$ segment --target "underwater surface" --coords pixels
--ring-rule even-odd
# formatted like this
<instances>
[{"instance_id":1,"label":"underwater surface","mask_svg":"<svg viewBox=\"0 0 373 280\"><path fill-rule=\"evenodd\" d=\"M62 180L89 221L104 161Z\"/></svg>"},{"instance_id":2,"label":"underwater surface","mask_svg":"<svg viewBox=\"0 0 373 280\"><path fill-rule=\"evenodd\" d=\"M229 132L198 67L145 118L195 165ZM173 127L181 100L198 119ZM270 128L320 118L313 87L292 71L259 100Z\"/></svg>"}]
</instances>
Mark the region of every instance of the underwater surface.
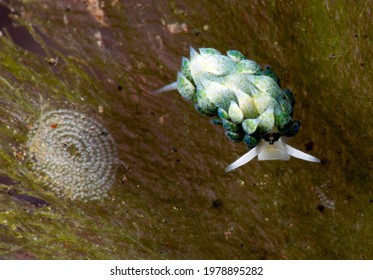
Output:
<instances>
[{"instance_id":1,"label":"underwater surface","mask_svg":"<svg viewBox=\"0 0 373 280\"><path fill-rule=\"evenodd\" d=\"M0 0L0 259L373 259L373 163L372 7L372 1L233 1L97 1L12 1ZM245 144L232 142L225 135L222 127L211 124L211 118L200 115L176 90L155 95L153 91L176 80L183 56L189 57L189 46L196 48L214 48L219 51L238 50L264 67L268 65L276 72L283 88L291 89L295 96L294 117L302 123L298 134L289 139L289 144L320 159L322 163L312 163L293 158L288 161L252 161L228 173L224 169L248 150ZM52 138L62 131L61 146L56 146ZM57 118L47 119L54 112L61 113ZM79 196L72 190L79 187ZM95 131L94 135L80 131Z\"/></svg>"}]
</instances>

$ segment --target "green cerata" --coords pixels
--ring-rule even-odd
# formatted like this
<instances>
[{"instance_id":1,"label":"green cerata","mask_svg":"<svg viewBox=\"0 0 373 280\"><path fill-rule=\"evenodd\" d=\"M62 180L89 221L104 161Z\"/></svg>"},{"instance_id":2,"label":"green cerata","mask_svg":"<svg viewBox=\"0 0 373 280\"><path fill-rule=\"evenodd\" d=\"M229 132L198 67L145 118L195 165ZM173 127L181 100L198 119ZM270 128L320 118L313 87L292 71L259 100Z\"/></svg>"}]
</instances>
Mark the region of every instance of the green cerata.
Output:
<instances>
[{"instance_id":1,"label":"green cerata","mask_svg":"<svg viewBox=\"0 0 373 280\"><path fill-rule=\"evenodd\" d=\"M195 104L197 111L203 115L213 117L213 123L222 125L228 138L236 142L244 141L251 150L226 168L226 173L248 162L258 155L258 160L289 160L291 156L311 162L320 162L320 160L290 146L283 141L283 137L291 137L297 134L300 127L300 122L293 119L293 109L295 102L294 96L290 90L281 88L278 77L270 67L263 69L258 63L245 57L241 52L234 50L229 50L225 56L213 48L200 48L198 53L195 49L190 48L190 59L183 57L180 71L177 76L177 81L163 87L154 92L159 93L171 90L178 90L182 97Z\"/></svg>"}]
</instances>

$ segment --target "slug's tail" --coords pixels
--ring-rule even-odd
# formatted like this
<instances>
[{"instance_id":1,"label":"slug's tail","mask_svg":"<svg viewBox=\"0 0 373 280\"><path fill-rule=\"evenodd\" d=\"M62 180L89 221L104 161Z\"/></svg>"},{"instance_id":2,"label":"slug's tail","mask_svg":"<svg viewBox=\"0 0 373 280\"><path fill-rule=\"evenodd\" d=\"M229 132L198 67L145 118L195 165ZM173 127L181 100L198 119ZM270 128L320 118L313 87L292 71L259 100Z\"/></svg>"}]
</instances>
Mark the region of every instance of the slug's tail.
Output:
<instances>
[{"instance_id":1,"label":"slug's tail","mask_svg":"<svg viewBox=\"0 0 373 280\"><path fill-rule=\"evenodd\" d=\"M157 94L168 91L175 90L177 89L177 82L173 82L173 83L166 85L163 87L156 90L151 93L156 94Z\"/></svg>"}]
</instances>

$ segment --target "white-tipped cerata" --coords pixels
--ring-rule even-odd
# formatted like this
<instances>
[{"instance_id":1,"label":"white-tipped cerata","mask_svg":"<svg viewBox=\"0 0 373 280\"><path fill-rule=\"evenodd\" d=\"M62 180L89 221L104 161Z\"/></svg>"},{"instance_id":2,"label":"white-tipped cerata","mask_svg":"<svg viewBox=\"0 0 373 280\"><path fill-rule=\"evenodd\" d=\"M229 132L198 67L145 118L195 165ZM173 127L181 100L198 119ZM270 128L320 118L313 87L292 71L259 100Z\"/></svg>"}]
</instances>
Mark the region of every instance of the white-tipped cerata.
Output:
<instances>
[{"instance_id":1,"label":"white-tipped cerata","mask_svg":"<svg viewBox=\"0 0 373 280\"><path fill-rule=\"evenodd\" d=\"M163 87L158 89L154 91L153 90L153 94L157 94L168 91L176 90L177 88L177 83L176 81L172 83L164 86Z\"/></svg>"},{"instance_id":2,"label":"white-tipped cerata","mask_svg":"<svg viewBox=\"0 0 373 280\"><path fill-rule=\"evenodd\" d=\"M247 163L257 156L259 161L268 160L289 160L291 155L293 157L312 162L316 162L319 163L320 161L318 158L314 157L294 148L289 145L285 144L281 139L271 144L269 142L262 140L260 141L259 145L254 148L247 153L231 164L225 169L225 172L229 172Z\"/></svg>"},{"instance_id":3,"label":"white-tipped cerata","mask_svg":"<svg viewBox=\"0 0 373 280\"><path fill-rule=\"evenodd\" d=\"M229 172L247 163L252 160L252 159L258 155L258 146L257 146L242 156L237 160L228 166L225 170L225 172Z\"/></svg>"}]
</instances>

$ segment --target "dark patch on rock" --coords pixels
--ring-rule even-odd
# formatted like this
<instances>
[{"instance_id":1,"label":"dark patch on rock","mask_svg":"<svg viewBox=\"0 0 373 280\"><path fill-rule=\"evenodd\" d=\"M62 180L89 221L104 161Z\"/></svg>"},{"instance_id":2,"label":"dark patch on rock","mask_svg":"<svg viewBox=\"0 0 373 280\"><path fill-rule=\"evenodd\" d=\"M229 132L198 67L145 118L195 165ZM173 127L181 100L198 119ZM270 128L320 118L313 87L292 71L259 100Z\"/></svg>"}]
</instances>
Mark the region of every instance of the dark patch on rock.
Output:
<instances>
[{"instance_id":1,"label":"dark patch on rock","mask_svg":"<svg viewBox=\"0 0 373 280\"><path fill-rule=\"evenodd\" d=\"M314 144L314 143L315 142L311 141L309 142L305 145L306 151L310 151L313 150Z\"/></svg>"},{"instance_id":2,"label":"dark patch on rock","mask_svg":"<svg viewBox=\"0 0 373 280\"><path fill-rule=\"evenodd\" d=\"M322 205L318 205L316 208L318 211L323 212L325 208L326 207Z\"/></svg>"},{"instance_id":3,"label":"dark patch on rock","mask_svg":"<svg viewBox=\"0 0 373 280\"><path fill-rule=\"evenodd\" d=\"M216 199L212 202L212 206L215 208L219 208L218 209L222 208L223 204L223 201L220 199Z\"/></svg>"},{"instance_id":4,"label":"dark patch on rock","mask_svg":"<svg viewBox=\"0 0 373 280\"><path fill-rule=\"evenodd\" d=\"M5 175L0 175L0 184L7 185L16 185L17 183L15 182L9 177Z\"/></svg>"},{"instance_id":5,"label":"dark patch on rock","mask_svg":"<svg viewBox=\"0 0 373 280\"><path fill-rule=\"evenodd\" d=\"M0 31L5 27L9 35L12 39L14 43L22 48L34 53L37 54L45 55L45 52L41 46L37 42L26 28L22 26L17 26L11 17L12 11L8 8L4 6L0 5Z\"/></svg>"},{"instance_id":6,"label":"dark patch on rock","mask_svg":"<svg viewBox=\"0 0 373 280\"><path fill-rule=\"evenodd\" d=\"M37 207L41 207L50 205L49 203L42 199L32 196L24 194L19 194L16 189L9 189L8 192L9 195L17 200L24 202L31 205L32 206Z\"/></svg>"}]
</instances>

